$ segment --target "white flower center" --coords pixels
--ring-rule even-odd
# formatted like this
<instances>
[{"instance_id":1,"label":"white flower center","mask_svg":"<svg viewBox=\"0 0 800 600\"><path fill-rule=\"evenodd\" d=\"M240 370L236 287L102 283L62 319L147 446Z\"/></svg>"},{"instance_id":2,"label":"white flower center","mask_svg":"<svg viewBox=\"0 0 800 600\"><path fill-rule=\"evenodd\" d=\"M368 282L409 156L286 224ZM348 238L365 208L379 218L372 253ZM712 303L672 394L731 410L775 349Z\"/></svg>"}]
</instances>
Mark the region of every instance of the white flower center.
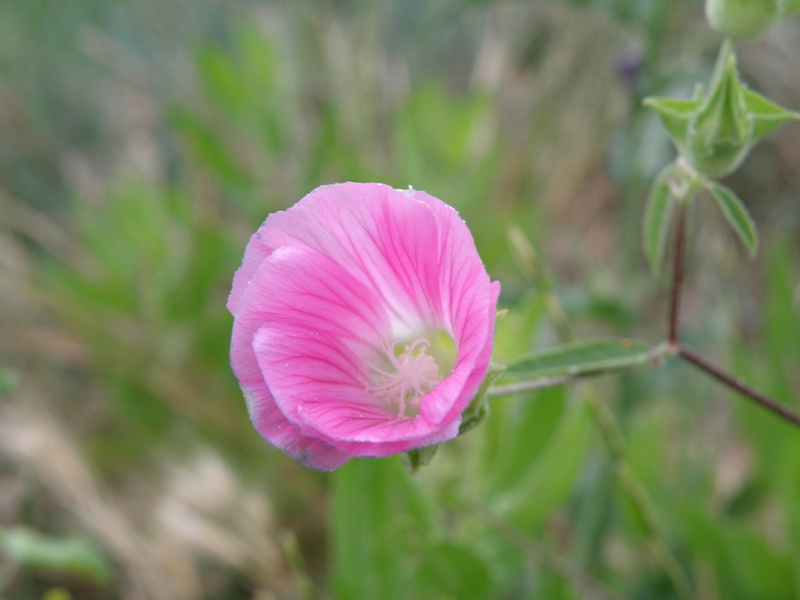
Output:
<instances>
[{"instance_id":1,"label":"white flower center","mask_svg":"<svg viewBox=\"0 0 800 600\"><path fill-rule=\"evenodd\" d=\"M396 341L386 342L382 345L384 355L380 361L385 368L372 365L375 384L366 390L381 399L400 416L413 417L419 414L421 399L431 391L443 378L435 357L428 353L431 344L426 338L419 338L404 346ZM400 345L400 352L396 349Z\"/></svg>"}]
</instances>

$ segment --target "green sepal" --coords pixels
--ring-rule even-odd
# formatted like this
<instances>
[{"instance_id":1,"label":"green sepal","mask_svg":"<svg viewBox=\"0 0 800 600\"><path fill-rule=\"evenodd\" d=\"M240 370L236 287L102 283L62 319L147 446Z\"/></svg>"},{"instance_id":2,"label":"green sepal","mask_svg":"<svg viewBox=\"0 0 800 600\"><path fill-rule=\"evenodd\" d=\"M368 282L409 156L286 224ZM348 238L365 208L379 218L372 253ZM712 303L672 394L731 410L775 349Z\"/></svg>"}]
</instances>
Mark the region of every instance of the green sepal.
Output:
<instances>
[{"instance_id":1,"label":"green sepal","mask_svg":"<svg viewBox=\"0 0 800 600\"><path fill-rule=\"evenodd\" d=\"M644 99L644 105L654 109L681 154L685 154L690 122L703 103L703 84L697 84L692 99L680 99L664 97L649 97Z\"/></svg>"},{"instance_id":2,"label":"green sepal","mask_svg":"<svg viewBox=\"0 0 800 600\"><path fill-rule=\"evenodd\" d=\"M463 434L480 424L488 415L489 409L486 395L489 387L506 369L506 365L501 363L491 362L485 377L475 396L462 414L462 420L459 429L459 435Z\"/></svg>"},{"instance_id":3,"label":"green sepal","mask_svg":"<svg viewBox=\"0 0 800 600\"><path fill-rule=\"evenodd\" d=\"M486 396L489 386L507 369L503 363L491 362L481 385L473 398L462 414L458 435L462 435L480 424L488 416L489 410ZM431 463L440 445L440 443L408 451L406 464L408 469L414 474L420 467L427 466Z\"/></svg>"},{"instance_id":4,"label":"green sepal","mask_svg":"<svg viewBox=\"0 0 800 600\"><path fill-rule=\"evenodd\" d=\"M791 120L800 120L800 113L788 110L772 102L763 96L743 86L743 95L747 112L752 116L753 122L752 143L754 143L781 125Z\"/></svg>"},{"instance_id":5,"label":"green sepal","mask_svg":"<svg viewBox=\"0 0 800 600\"><path fill-rule=\"evenodd\" d=\"M707 187L722 211L728 222L746 247L751 257L756 254L758 246L758 236L755 224L746 207L733 191L717 183L709 181Z\"/></svg>"},{"instance_id":6,"label":"green sepal","mask_svg":"<svg viewBox=\"0 0 800 600\"><path fill-rule=\"evenodd\" d=\"M406 466L411 473L415 473L420 467L429 466L437 452L440 444L433 444L435 445L426 446L408 451L407 456Z\"/></svg>"},{"instance_id":7,"label":"green sepal","mask_svg":"<svg viewBox=\"0 0 800 600\"><path fill-rule=\"evenodd\" d=\"M675 199L670 189L669 180L673 173L674 167L670 165L660 171L653 184L646 205L643 222L643 232L644 250L652 272L657 274L661 266L669 230L676 205Z\"/></svg>"}]
</instances>

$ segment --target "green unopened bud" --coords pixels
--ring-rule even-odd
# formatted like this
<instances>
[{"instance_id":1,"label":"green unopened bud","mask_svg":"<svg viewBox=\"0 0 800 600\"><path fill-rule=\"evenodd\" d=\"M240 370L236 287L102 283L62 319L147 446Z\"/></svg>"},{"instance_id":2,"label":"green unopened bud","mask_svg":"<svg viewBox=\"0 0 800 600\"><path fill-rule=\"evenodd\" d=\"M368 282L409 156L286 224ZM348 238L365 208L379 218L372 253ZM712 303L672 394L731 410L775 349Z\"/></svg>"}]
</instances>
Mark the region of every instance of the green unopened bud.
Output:
<instances>
[{"instance_id":1,"label":"green unopened bud","mask_svg":"<svg viewBox=\"0 0 800 600\"><path fill-rule=\"evenodd\" d=\"M786 0L706 0L705 5L706 16L714 29L733 38L754 38L760 36L768 30L783 17L786 11Z\"/></svg>"},{"instance_id":2,"label":"green unopened bud","mask_svg":"<svg viewBox=\"0 0 800 600\"><path fill-rule=\"evenodd\" d=\"M666 98L647 98L645 103L655 109L670 134L681 156L698 172L709 177L721 177L733 171L744 159L754 144L765 135L786 121L800 118L798 114L784 109L749 89L740 82L734 56L726 43L720 53L709 93L704 98L702 86L698 86L693 99L681 100Z\"/></svg>"},{"instance_id":3,"label":"green unopened bud","mask_svg":"<svg viewBox=\"0 0 800 600\"><path fill-rule=\"evenodd\" d=\"M742 86L739 80L734 55L729 55L726 64L716 80L709 94L689 121L687 141L687 160L699 171L713 177L721 176L735 170L748 153L751 143L753 131L753 118L747 113Z\"/></svg>"}]
</instances>

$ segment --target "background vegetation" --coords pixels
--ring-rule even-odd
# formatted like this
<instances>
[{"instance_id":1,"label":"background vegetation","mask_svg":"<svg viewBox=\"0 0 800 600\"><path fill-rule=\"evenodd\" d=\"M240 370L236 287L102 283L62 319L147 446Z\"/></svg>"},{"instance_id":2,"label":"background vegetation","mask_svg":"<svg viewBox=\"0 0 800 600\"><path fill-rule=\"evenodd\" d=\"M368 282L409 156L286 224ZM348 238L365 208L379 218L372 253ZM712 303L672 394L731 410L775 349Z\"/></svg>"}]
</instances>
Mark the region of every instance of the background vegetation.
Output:
<instances>
[{"instance_id":1,"label":"background vegetation","mask_svg":"<svg viewBox=\"0 0 800 600\"><path fill-rule=\"evenodd\" d=\"M720 41L695 0L472 1L104 0L6 0L0 4L0 597L23 599L459 599L684 598L737 600L800 598L800 432L675 363L581 385L493 400L489 419L479 428L443 447L430 466L411 476L399 458L353 461L332 475L306 471L261 440L251 427L227 358L231 320L224 303L247 238L269 212L287 207L319 184L345 180L376 181L424 190L456 206L471 227L488 270L504 287L495 356L499 361L556 343L567 325L578 340L611 333L656 342L664 337L666 279L650 277L640 247L639 226L648 183L673 154L666 133L640 103L644 95L689 95L693 83L709 74ZM771 135L727 182L748 203L763 236L760 255L748 262L709 201L693 206L683 336L757 387L796 407L800 398L800 126L793 124ZM795 17L761 40L739 46L743 79L782 105L800 110L800 24ZM596 426L605 414L622 438L609 441ZM632 488L651 502L630 503Z\"/></svg>"}]
</instances>

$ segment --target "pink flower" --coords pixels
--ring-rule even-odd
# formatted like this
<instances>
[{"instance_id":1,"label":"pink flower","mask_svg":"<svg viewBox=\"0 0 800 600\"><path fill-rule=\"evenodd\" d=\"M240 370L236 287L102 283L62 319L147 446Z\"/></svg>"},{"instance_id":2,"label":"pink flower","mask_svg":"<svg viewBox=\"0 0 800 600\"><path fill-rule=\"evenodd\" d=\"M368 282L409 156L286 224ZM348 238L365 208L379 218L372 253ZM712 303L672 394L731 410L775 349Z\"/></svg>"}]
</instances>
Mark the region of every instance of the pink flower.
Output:
<instances>
[{"instance_id":1,"label":"pink flower","mask_svg":"<svg viewBox=\"0 0 800 600\"><path fill-rule=\"evenodd\" d=\"M474 396L487 371L491 353L499 283L492 283L477 253L470 232L453 208L420 191L396 190L381 184L346 183L319 187L288 210L270 215L248 243L241 268L236 273L227 306L234 317L231 363L244 393L252 422L261 435L302 464L318 470L333 470L354 456L379 457L449 440L457 435L462 412Z\"/></svg>"}]
</instances>

